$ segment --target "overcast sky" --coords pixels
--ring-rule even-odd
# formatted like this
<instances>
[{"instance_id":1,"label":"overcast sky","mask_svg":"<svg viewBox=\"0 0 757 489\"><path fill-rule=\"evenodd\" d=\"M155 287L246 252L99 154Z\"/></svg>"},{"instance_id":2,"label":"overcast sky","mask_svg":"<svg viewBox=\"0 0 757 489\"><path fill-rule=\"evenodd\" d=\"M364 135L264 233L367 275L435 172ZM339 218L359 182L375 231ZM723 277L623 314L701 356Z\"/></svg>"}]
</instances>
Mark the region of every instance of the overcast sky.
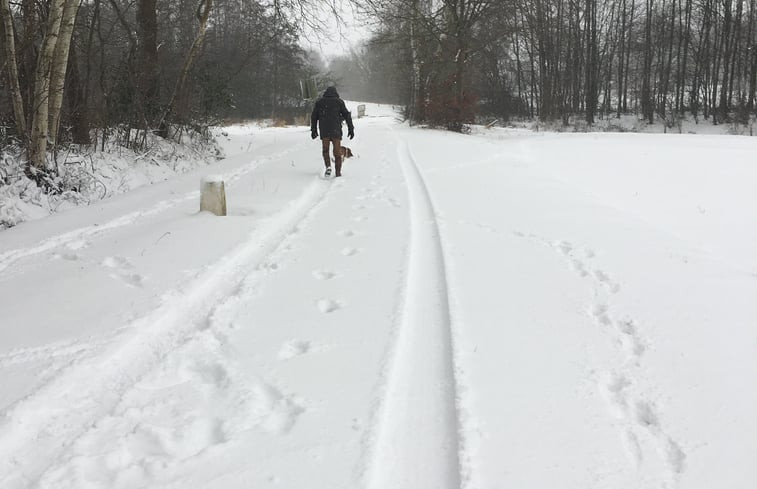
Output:
<instances>
[{"instance_id":1,"label":"overcast sky","mask_svg":"<svg viewBox=\"0 0 757 489\"><path fill-rule=\"evenodd\" d=\"M307 37L301 41L304 46L312 49L320 53L323 58L327 61L334 57L349 53L350 47L355 47L369 37L369 30L365 23L356 19L351 8L347 4L347 2L343 2L340 13L346 25L339 26L334 15L328 9L323 11L322 18L328 27L328 31L327 35L321 34L316 35L311 32L307 33Z\"/></svg>"}]
</instances>

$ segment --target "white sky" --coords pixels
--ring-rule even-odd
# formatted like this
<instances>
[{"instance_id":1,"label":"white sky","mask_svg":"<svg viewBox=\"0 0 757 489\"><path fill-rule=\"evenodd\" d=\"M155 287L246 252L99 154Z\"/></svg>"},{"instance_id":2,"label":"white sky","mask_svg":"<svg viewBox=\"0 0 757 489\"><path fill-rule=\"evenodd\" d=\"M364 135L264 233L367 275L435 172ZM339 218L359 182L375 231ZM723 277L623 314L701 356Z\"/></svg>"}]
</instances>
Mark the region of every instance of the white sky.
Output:
<instances>
[{"instance_id":1,"label":"white sky","mask_svg":"<svg viewBox=\"0 0 757 489\"><path fill-rule=\"evenodd\" d=\"M307 33L307 38L301 39L301 44L307 48L311 48L320 54L327 61L334 57L349 53L350 48L358 45L369 37L369 28L365 23L357 20L347 1L342 1L340 11L345 25L339 25L330 9L323 9L322 18L328 26L328 32L324 34Z\"/></svg>"}]
</instances>

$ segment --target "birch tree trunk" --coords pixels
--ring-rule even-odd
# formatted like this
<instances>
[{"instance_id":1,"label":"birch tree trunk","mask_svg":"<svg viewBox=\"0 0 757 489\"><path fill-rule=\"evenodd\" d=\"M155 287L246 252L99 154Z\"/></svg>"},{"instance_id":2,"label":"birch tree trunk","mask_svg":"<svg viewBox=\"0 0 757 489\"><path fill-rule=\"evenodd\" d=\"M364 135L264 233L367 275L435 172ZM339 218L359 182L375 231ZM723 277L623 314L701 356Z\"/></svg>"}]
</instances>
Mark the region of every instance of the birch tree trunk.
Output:
<instances>
[{"instance_id":1,"label":"birch tree trunk","mask_svg":"<svg viewBox=\"0 0 757 489\"><path fill-rule=\"evenodd\" d=\"M30 163L33 168L39 171L45 170L49 125L49 101L51 74L54 54L59 35L63 12L64 0L53 0L50 5L45 36L39 52L35 74L32 108L33 116L30 143Z\"/></svg>"},{"instance_id":2,"label":"birch tree trunk","mask_svg":"<svg viewBox=\"0 0 757 489\"><path fill-rule=\"evenodd\" d=\"M177 100L183 91L187 76L194 62L199 55L201 51L207 29L208 19L211 11L213 0L201 0L197 8L197 14L200 24L196 38L190 48L183 65L178 79L166 110L159 124L159 134L163 137L167 137L166 120L173 110Z\"/></svg>"},{"instance_id":3,"label":"birch tree trunk","mask_svg":"<svg viewBox=\"0 0 757 489\"><path fill-rule=\"evenodd\" d=\"M80 0L65 0L58 40L55 49L51 68L50 85L49 120L49 140L52 145L56 143L59 129L61 110L64 92L64 88L69 58L69 51L76 18L80 3Z\"/></svg>"},{"instance_id":4,"label":"birch tree trunk","mask_svg":"<svg viewBox=\"0 0 757 489\"><path fill-rule=\"evenodd\" d=\"M408 115L411 123L415 123L419 122L419 104L424 102L419 98L420 86L420 61L418 51L418 26L419 4L418 0L413 0L411 5L410 32L410 46L412 67L411 68L411 77L410 98L409 111Z\"/></svg>"},{"instance_id":5,"label":"birch tree trunk","mask_svg":"<svg viewBox=\"0 0 757 489\"><path fill-rule=\"evenodd\" d=\"M19 137L25 142L27 137L26 122L23 101L19 81L14 34L13 20L11 14L10 6L8 0L0 0L0 14L3 20L3 25L5 52L6 63L8 67L8 76L15 121Z\"/></svg>"},{"instance_id":6,"label":"birch tree trunk","mask_svg":"<svg viewBox=\"0 0 757 489\"><path fill-rule=\"evenodd\" d=\"M748 101L747 105L750 110L755 109L755 96L757 92L757 34L755 34L757 13L756 11L757 7L755 0L750 0L749 32L748 51L751 55L751 65L749 77Z\"/></svg>"}]
</instances>

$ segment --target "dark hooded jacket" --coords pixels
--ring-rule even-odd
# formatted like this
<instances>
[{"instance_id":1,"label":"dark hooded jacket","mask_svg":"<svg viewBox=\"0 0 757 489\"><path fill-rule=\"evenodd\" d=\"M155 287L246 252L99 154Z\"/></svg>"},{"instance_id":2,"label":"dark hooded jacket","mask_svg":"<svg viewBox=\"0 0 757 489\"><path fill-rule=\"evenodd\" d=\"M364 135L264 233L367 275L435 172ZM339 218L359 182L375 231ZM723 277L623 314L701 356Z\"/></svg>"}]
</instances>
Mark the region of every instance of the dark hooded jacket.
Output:
<instances>
[{"instance_id":1,"label":"dark hooded jacket","mask_svg":"<svg viewBox=\"0 0 757 489\"><path fill-rule=\"evenodd\" d=\"M339 96L334 86L327 88L322 97L317 100L311 116L311 132L315 133L318 127L321 139L329 138L342 139L342 120L346 121L349 132L353 133L354 129L350 112L348 111L344 102Z\"/></svg>"}]
</instances>

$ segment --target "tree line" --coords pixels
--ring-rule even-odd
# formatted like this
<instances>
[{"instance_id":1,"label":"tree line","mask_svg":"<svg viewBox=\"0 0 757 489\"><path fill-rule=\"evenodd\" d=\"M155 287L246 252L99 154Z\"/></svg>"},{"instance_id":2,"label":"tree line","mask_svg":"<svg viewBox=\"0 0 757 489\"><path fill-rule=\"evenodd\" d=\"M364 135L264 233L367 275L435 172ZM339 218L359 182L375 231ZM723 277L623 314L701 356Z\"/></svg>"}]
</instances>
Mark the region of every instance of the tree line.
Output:
<instances>
[{"instance_id":1,"label":"tree line","mask_svg":"<svg viewBox=\"0 0 757 489\"><path fill-rule=\"evenodd\" d=\"M15 142L25 149L30 177L48 173L51 150L68 143L99 145L112 141L137 149L144 147L152 134L173 139L187 132L199 132L224 118L290 117L302 104L297 80L314 76L321 69L312 54L300 47L299 36L304 26L319 28L313 12L322 5L316 0L91 0L0 0L2 48L0 52L0 144Z\"/></svg>"},{"instance_id":2,"label":"tree line","mask_svg":"<svg viewBox=\"0 0 757 489\"><path fill-rule=\"evenodd\" d=\"M376 33L360 53L352 54L352 65L361 67L365 80L378 79L377 92L391 79L396 101L406 104L410 120L441 125L457 131L479 114L507 118L515 116L567 121L580 116L590 125L598 118L634 113L651 123L658 120L672 125L686 115L718 122L747 122L754 113L757 82L757 8L753 0L355 0L365 13L378 20Z\"/></svg>"},{"instance_id":3,"label":"tree line","mask_svg":"<svg viewBox=\"0 0 757 489\"><path fill-rule=\"evenodd\" d=\"M377 27L371 40L352 53L331 61L332 78L341 78L344 97L405 105L409 120L461 131L478 116L570 121L580 117L591 125L598 118L634 113L647 120L674 124L685 116L714 122L747 122L756 113L757 61L757 0L350 0ZM323 75L318 59L299 44L304 27L318 31L317 12L334 0L36 0L0 0L0 144L16 141L25 151L30 176L47 173L51 151L69 142L104 147L109 140L134 148L142 148L153 134L168 139L199 132L227 117L290 117L305 111L299 82Z\"/></svg>"}]
</instances>

